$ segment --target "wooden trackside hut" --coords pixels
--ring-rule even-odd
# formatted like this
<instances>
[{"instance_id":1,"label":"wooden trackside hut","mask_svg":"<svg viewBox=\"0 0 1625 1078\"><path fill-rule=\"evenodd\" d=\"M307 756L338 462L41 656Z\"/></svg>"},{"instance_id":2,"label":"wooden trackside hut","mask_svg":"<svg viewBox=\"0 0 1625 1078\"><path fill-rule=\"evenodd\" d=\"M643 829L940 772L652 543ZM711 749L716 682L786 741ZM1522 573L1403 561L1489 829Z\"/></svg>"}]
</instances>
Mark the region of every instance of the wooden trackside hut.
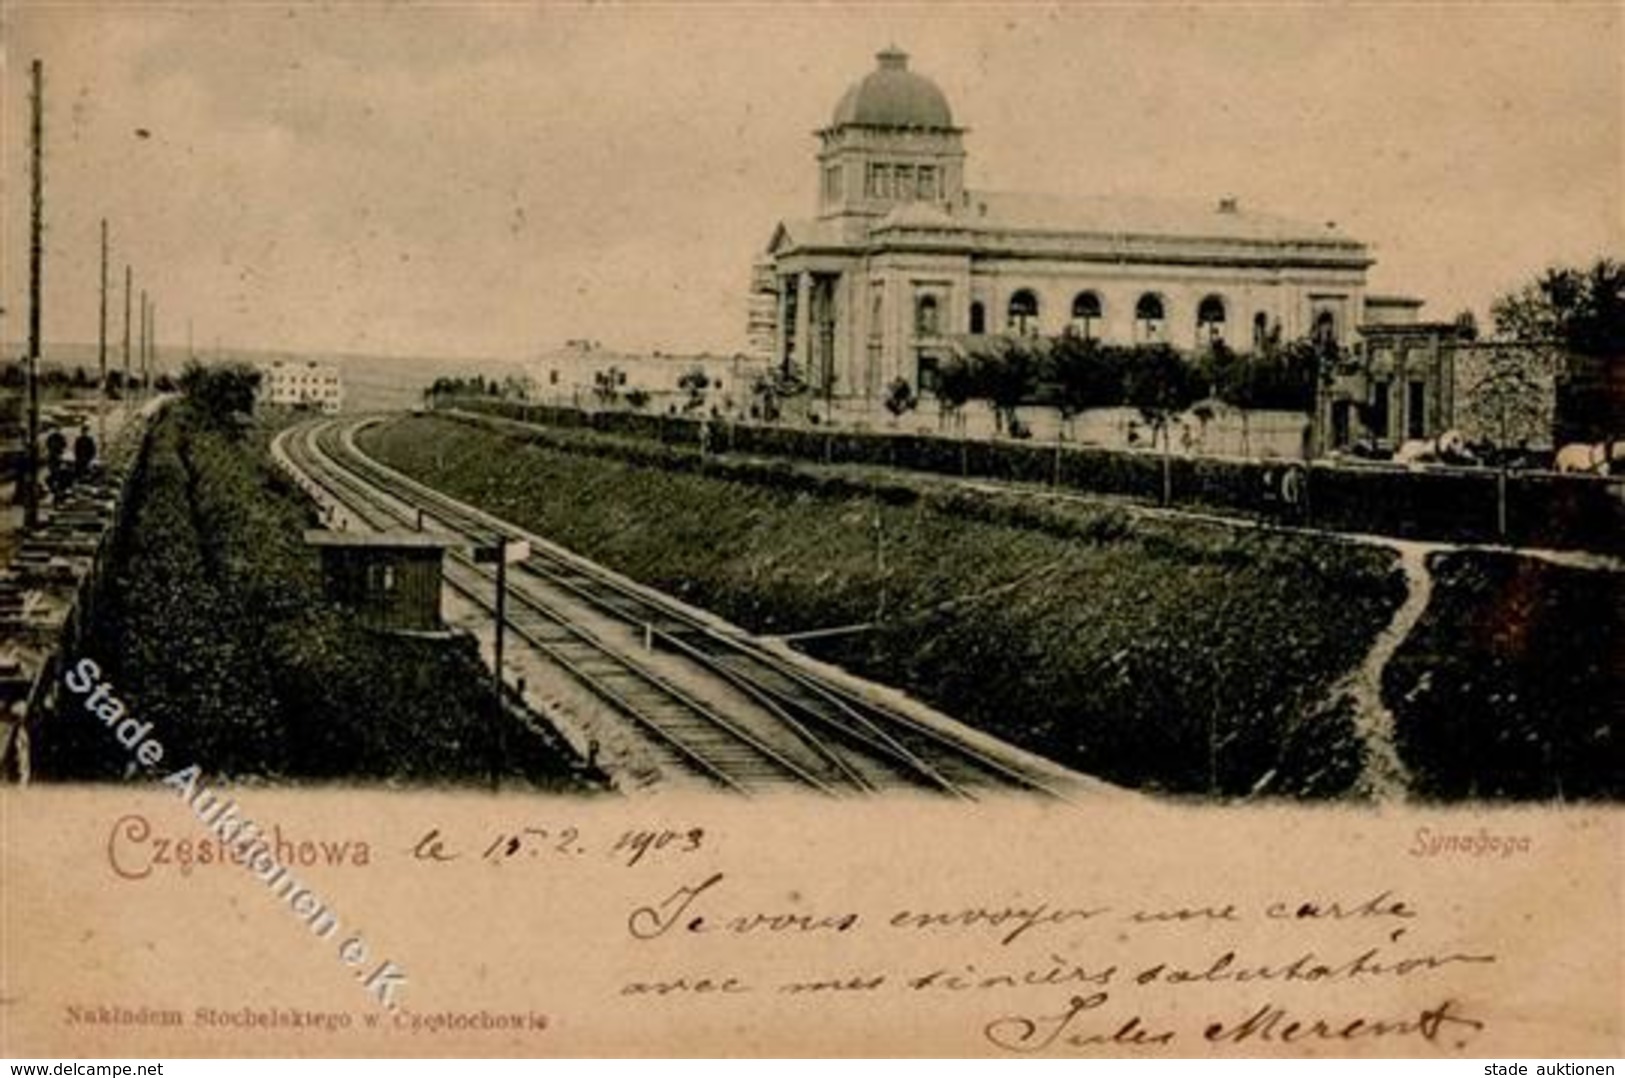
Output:
<instances>
[{"instance_id":1,"label":"wooden trackside hut","mask_svg":"<svg viewBox=\"0 0 1625 1078\"><path fill-rule=\"evenodd\" d=\"M320 550L326 596L337 603L355 612L365 627L385 632L438 633L444 631L440 610L444 551L464 544L454 537L418 532L356 533L313 529L305 533L305 541Z\"/></svg>"}]
</instances>

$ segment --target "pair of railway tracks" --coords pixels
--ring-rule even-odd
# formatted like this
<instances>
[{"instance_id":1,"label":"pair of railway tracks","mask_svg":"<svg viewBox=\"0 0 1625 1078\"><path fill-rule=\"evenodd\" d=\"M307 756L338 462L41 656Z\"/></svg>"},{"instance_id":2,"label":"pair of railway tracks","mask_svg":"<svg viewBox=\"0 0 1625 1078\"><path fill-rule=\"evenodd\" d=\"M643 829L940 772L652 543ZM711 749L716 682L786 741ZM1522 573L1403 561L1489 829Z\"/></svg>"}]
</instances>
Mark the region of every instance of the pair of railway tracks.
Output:
<instances>
[{"instance_id":1,"label":"pair of railway tracks","mask_svg":"<svg viewBox=\"0 0 1625 1078\"><path fill-rule=\"evenodd\" d=\"M789 785L837 796L910 786L968 800L988 792L1016 790L1062 797L1060 769L989 739L987 744L866 698L735 631L727 631L680 604L532 536L531 555L509 570L509 630L635 724L684 766L726 789L752 794ZM429 525L478 546L516 529L368 458L354 443L355 432L368 421L318 420L286 431L276 439L280 452L303 477L371 529L386 530ZM625 643L637 637L725 687L737 705L724 707L690 689ZM493 609L491 572L454 548L447 564L447 583L481 608Z\"/></svg>"}]
</instances>

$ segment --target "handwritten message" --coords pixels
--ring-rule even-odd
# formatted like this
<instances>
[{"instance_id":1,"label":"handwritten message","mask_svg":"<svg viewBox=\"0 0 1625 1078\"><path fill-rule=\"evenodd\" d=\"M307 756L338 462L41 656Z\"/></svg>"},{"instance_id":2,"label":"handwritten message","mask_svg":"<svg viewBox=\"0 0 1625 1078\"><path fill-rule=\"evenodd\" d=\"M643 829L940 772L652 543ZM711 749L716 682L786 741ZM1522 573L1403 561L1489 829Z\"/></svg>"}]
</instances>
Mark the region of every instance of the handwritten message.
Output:
<instances>
[{"instance_id":1,"label":"handwritten message","mask_svg":"<svg viewBox=\"0 0 1625 1078\"><path fill-rule=\"evenodd\" d=\"M972 999L980 1036L998 1052L1028 1054L1088 1049L1180 1051L1400 1039L1427 1042L1442 1052L1469 1052L1488 1021L1460 998L1460 974L1498 962L1492 949L1428 941L1428 913L1392 890L1331 896L1287 894L1259 903L1220 900L1196 905L1142 905L1069 896L989 905L808 909L805 900L774 909L734 902L726 874L713 872L632 906L625 917L625 934L661 961L618 987L621 996L665 999L762 996L793 997L797 1003L853 997L883 998L901 1016L900 999L926 1007L946 997ZM829 940L862 940L871 959L852 968L831 970ZM761 943L775 955L771 973L763 970Z\"/></svg>"}]
</instances>

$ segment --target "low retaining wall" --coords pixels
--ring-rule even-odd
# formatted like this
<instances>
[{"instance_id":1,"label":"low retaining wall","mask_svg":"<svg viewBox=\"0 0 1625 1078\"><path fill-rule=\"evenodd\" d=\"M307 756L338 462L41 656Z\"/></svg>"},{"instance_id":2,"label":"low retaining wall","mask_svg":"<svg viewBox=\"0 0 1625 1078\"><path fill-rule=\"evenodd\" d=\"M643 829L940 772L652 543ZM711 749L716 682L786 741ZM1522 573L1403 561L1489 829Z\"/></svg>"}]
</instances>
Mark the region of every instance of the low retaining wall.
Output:
<instances>
[{"instance_id":1,"label":"low retaining wall","mask_svg":"<svg viewBox=\"0 0 1625 1078\"><path fill-rule=\"evenodd\" d=\"M49 712L60 682L62 656L75 653L93 619L116 536L124 526L133 476L138 474L152 420L166 400L156 397L143 411L128 419L102 450L98 474L74 484L56 503L42 508L40 528L21 537L9 564L0 571L0 781L26 782L30 778L29 730Z\"/></svg>"}]
</instances>

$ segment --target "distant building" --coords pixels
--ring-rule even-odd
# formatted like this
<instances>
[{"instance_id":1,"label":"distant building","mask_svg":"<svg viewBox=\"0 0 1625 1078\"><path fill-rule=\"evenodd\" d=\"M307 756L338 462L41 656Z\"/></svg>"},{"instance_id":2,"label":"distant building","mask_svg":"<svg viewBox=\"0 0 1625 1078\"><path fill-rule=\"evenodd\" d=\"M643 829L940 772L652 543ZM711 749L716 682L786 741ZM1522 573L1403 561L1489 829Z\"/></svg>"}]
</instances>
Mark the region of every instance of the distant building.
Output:
<instances>
[{"instance_id":1,"label":"distant building","mask_svg":"<svg viewBox=\"0 0 1625 1078\"><path fill-rule=\"evenodd\" d=\"M1359 443L1389 452L1406 441L1432 439L1452 429L1460 432L1470 441L1545 450L1554 446L1561 351L1548 346L1473 340L1456 322L1384 321L1383 316L1405 309L1413 313L1421 301L1377 302L1377 318L1359 326L1360 342L1319 397L1320 419L1327 450L1343 449Z\"/></svg>"},{"instance_id":2,"label":"distant building","mask_svg":"<svg viewBox=\"0 0 1625 1078\"><path fill-rule=\"evenodd\" d=\"M262 403L284 406L312 406L328 413L335 413L341 410L343 399L342 378L336 366L310 361L301 362L277 360L259 367L262 378L258 396Z\"/></svg>"},{"instance_id":3,"label":"distant building","mask_svg":"<svg viewBox=\"0 0 1625 1078\"><path fill-rule=\"evenodd\" d=\"M754 360L764 365L770 364L774 353L778 299L773 266L770 259L763 257L757 259L752 267L750 291L747 302L747 354Z\"/></svg>"},{"instance_id":4,"label":"distant building","mask_svg":"<svg viewBox=\"0 0 1625 1078\"><path fill-rule=\"evenodd\" d=\"M816 216L782 221L774 230L751 290L751 338L765 343L765 305L774 305L771 363L836 396L876 398L896 378L928 393L957 335L995 333L1055 335L1067 330L1118 344L1165 342L1189 350L1219 338L1241 351L1268 340L1321 336L1349 346L1366 311L1367 248L1326 222L1302 222L1252 210L1230 197L1195 203L1146 198L1080 197L983 191L966 187L963 135L940 88L909 69L906 53L890 48L878 55L878 66L846 91L819 137Z\"/></svg>"},{"instance_id":5,"label":"distant building","mask_svg":"<svg viewBox=\"0 0 1625 1078\"><path fill-rule=\"evenodd\" d=\"M1367 294L1364 301L1362 331L1369 327L1383 327L1418 323L1420 310L1425 301L1417 297L1390 295Z\"/></svg>"},{"instance_id":6,"label":"distant building","mask_svg":"<svg viewBox=\"0 0 1625 1078\"><path fill-rule=\"evenodd\" d=\"M529 395L540 402L583 405L622 399L630 392L641 391L657 403L675 395L687 395L678 382L695 370L705 373L707 403L736 409L746 405L756 377L767 369L765 361L745 355L634 353L606 348L596 341L571 340L561 349L542 355L531 369Z\"/></svg>"}]
</instances>

